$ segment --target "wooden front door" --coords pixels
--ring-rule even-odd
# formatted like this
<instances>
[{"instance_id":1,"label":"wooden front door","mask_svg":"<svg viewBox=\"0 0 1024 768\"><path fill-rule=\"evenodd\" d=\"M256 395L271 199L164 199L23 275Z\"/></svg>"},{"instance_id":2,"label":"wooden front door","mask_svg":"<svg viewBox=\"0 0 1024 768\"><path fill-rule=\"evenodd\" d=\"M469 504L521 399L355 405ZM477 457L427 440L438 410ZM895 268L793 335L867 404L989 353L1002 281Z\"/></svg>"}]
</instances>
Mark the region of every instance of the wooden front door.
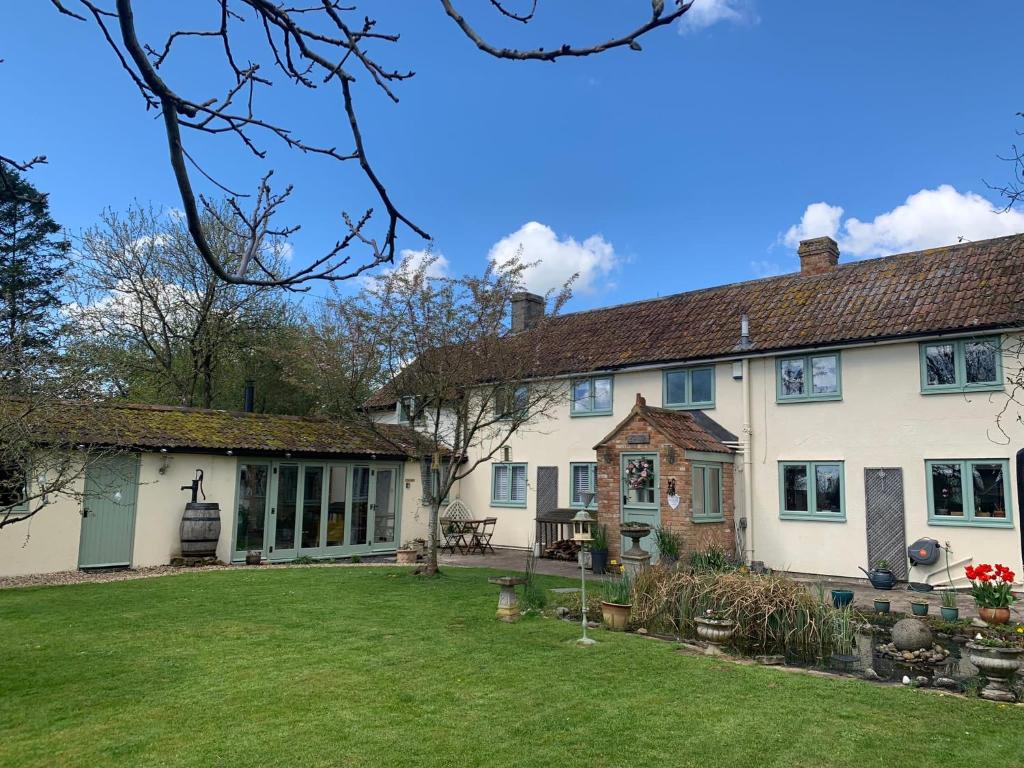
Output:
<instances>
[{"instance_id":1,"label":"wooden front door","mask_svg":"<svg viewBox=\"0 0 1024 768\"><path fill-rule=\"evenodd\" d=\"M656 560L658 554L653 529L660 525L659 486L659 468L658 455L654 453L622 453L620 459L621 513L620 520L648 523L652 528L652 533L640 540L641 547L652 554L652 563ZM631 477L630 466L647 468L646 477L641 479L635 474ZM632 544L630 539L621 536L620 545L620 552L629 549Z\"/></svg>"},{"instance_id":2,"label":"wooden front door","mask_svg":"<svg viewBox=\"0 0 1024 768\"><path fill-rule=\"evenodd\" d=\"M127 566L131 565L139 466L139 456L133 454L100 458L86 468L79 553L79 568L91 568Z\"/></svg>"}]
</instances>

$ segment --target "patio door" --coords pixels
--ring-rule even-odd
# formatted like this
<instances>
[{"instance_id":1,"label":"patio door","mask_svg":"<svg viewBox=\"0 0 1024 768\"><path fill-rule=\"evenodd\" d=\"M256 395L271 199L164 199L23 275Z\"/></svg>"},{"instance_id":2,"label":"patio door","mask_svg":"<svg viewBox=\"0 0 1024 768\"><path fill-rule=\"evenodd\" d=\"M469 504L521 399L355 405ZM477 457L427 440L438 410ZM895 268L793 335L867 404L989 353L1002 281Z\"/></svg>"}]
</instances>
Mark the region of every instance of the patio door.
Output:
<instances>
[{"instance_id":1,"label":"patio door","mask_svg":"<svg viewBox=\"0 0 1024 768\"><path fill-rule=\"evenodd\" d=\"M272 559L292 559L296 557L297 543L296 531L298 520L298 499L300 468L298 464L280 464L275 468L270 517L270 555Z\"/></svg>"},{"instance_id":2,"label":"patio door","mask_svg":"<svg viewBox=\"0 0 1024 768\"><path fill-rule=\"evenodd\" d=\"M79 568L87 568L127 566L131 564L139 467L139 455L104 457L95 461L87 467L85 474L79 554Z\"/></svg>"},{"instance_id":3,"label":"patio door","mask_svg":"<svg viewBox=\"0 0 1024 768\"><path fill-rule=\"evenodd\" d=\"M647 523L652 529L652 533L640 540L641 547L652 554L652 563L658 555L653 530L660 525L660 510L658 497L659 477L658 455L654 453L622 453L620 459L621 507L620 519L624 522L631 521ZM632 546L631 540L625 537L620 538L620 551L624 551Z\"/></svg>"}]
</instances>

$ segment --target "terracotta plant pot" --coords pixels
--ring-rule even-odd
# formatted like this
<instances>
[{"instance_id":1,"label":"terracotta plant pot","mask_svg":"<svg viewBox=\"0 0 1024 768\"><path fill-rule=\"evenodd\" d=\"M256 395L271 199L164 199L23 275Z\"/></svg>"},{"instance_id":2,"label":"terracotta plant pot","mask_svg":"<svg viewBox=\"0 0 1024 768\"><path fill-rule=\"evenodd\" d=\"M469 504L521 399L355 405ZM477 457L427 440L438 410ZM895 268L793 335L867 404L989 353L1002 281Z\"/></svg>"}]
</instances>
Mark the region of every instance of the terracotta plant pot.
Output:
<instances>
[{"instance_id":1,"label":"terracotta plant pot","mask_svg":"<svg viewBox=\"0 0 1024 768\"><path fill-rule=\"evenodd\" d=\"M631 609L631 604L619 604L602 601L602 618L605 625L608 629L620 631L627 630Z\"/></svg>"},{"instance_id":2,"label":"terracotta plant pot","mask_svg":"<svg viewBox=\"0 0 1024 768\"><path fill-rule=\"evenodd\" d=\"M988 624L1005 624L1009 622L1010 616L1010 609L1007 607L993 608L978 607L979 617Z\"/></svg>"},{"instance_id":3,"label":"terracotta plant pot","mask_svg":"<svg viewBox=\"0 0 1024 768\"><path fill-rule=\"evenodd\" d=\"M397 564L402 565L416 565L418 553L416 549L399 549L397 552Z\"/></svg>"}]
</instances>

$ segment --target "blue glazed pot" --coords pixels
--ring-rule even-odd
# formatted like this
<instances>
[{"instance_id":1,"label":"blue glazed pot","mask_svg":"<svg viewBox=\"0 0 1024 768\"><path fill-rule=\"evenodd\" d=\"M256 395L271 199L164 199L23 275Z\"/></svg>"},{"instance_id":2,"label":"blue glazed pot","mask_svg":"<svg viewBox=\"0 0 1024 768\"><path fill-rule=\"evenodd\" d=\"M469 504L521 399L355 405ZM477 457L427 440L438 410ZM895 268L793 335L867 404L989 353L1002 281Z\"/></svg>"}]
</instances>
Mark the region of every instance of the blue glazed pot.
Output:
<instances>
[{"instance_id":1,"label":"blue glazed pot","mask_svg":"<svg viewBox=\"0 0 1024 768\"><path fill-rule=\"evenodd\" d=\"M842 589L833 589L831 593L833 603L836 608L842 608L848 606L853 600L854 594L852 590Z\"/></svg>"},{"instance_id":2,"label":"blue glazed pot","mask_svg":"<svg viewBox=\"0 0 1024 768\"><path fill-rule=\"evenodd\" d=\"M959 611L958 607L950 607L942 606L940 609L942 619L950 622L957 621L959 616Z\"/></svg>"},{"instance_id":3,"label":"blue glazed pot","mask_svg":"<svg viewBox=\"0 0 1024 768\"><path fill-rule=\"evenodd\" d=\"M890 613L890 600L883 600L875 599L874 602L874 610L879 613Z\"/></svg>"},{"instance_id":4,"label":"blue glazed pot","mask_svg":"<svg viewBox=\"0 0 1024 768\"><path fill-rule=\"evenodd\" d=\"M913 615L918 616L927 616L929 609L929 604L925 602L912 602L911 605Z\"/></svg>"}]
</instances>

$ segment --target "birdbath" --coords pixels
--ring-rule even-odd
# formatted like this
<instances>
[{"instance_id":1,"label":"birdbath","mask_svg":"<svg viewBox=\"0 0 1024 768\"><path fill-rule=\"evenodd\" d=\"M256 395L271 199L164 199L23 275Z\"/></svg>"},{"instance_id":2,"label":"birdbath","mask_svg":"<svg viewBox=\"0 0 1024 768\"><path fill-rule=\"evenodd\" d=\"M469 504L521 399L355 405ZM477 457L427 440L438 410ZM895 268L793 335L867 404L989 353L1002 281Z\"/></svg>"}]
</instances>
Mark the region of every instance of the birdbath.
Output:
<instances>
[{"instance_id":1,"label":"birdbath","mask_svg":"<svg viewBox=\"0 0 1024 768\"><path fill-rule=\"evenodd\" d=\"M620 555L628 575L633 578L650 563L651 554L640 546L640 539L650 534L651 530L650 526L624 523L620 527L621 534L632 541L632 546Z\"/></svg>"},{"instance_id":2,"label":"birdbath","mask_svg":"<svg viewBox=\"0 0 1024 768\"><path fill-rule=\"evenodd\" d=\"M488 578L489 583L500 585L500 590L496 617L500 620L508 622L516 622L520 617L520 609L515 587L526 582L526 578L519 576L501 576Z\"/></svg>"}]
</instances>

